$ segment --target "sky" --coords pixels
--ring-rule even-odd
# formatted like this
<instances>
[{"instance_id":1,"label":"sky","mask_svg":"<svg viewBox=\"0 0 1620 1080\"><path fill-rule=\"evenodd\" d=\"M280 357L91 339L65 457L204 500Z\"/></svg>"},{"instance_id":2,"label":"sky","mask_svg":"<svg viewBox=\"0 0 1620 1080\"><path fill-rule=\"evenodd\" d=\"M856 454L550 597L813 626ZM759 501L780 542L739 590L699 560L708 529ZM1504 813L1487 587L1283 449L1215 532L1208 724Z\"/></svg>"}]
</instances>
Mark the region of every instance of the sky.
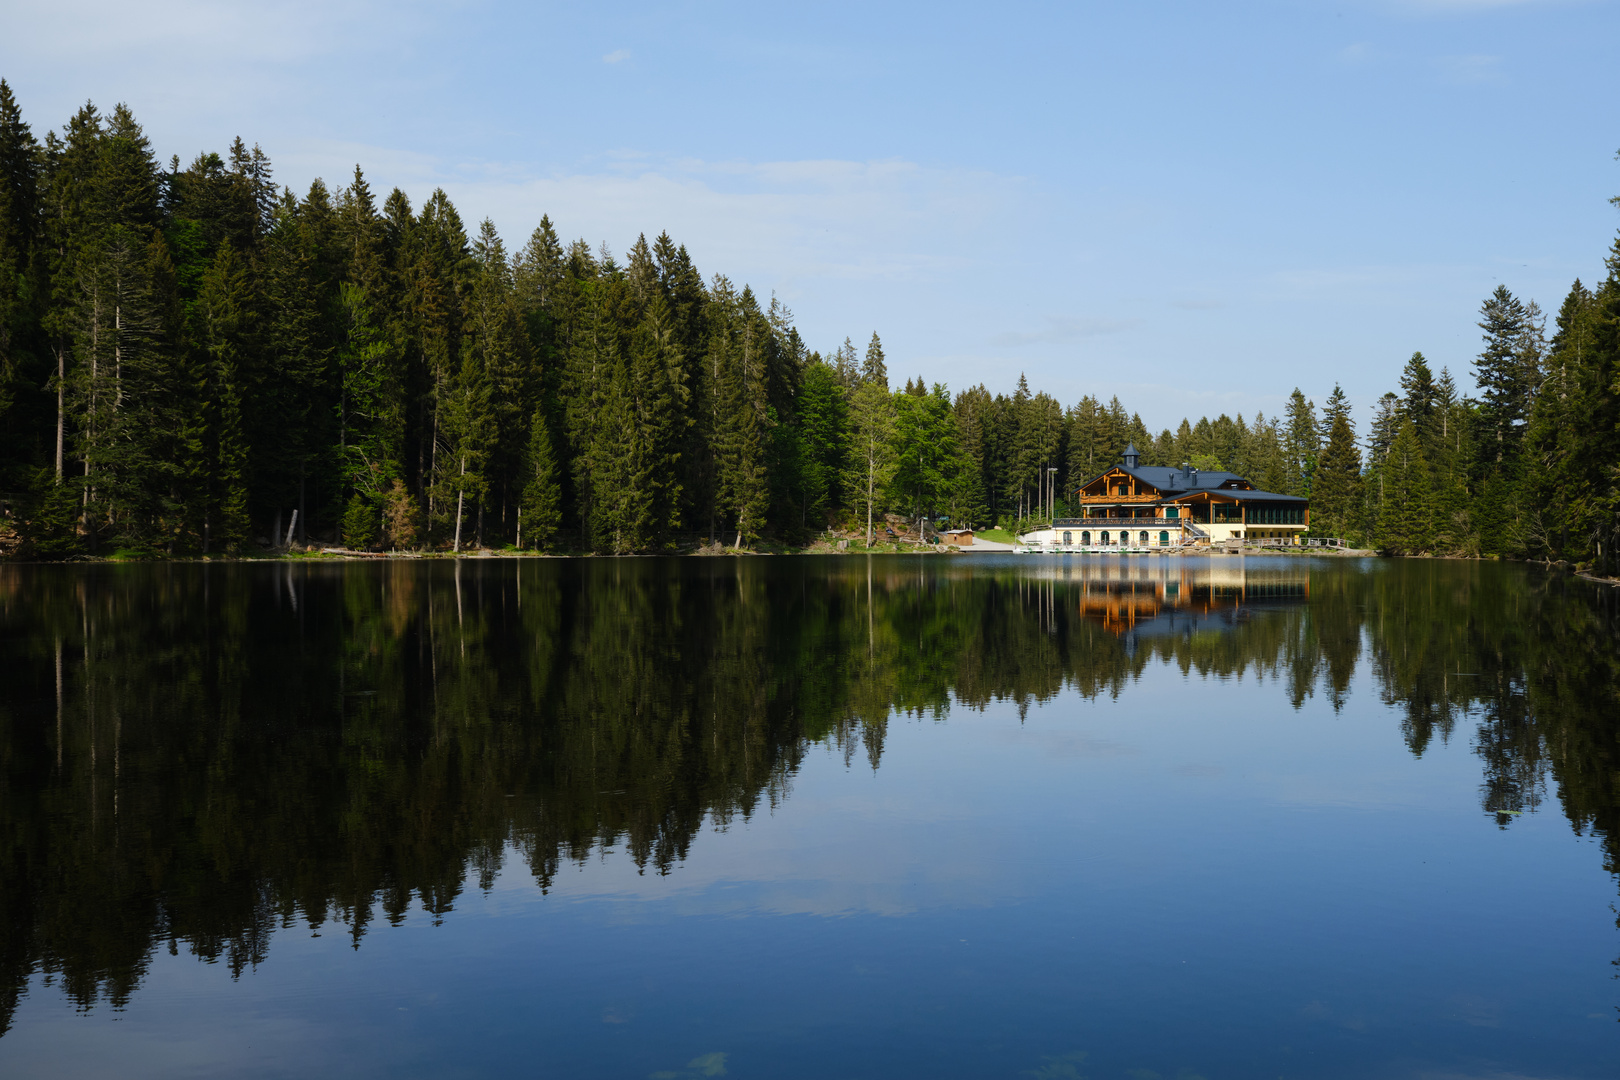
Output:
<instances>
[{"instance_id":1,"label":"sky","mask_svg":"<svg viewBox=\"0 0 1620 1080\"><path fill-rule=\"evenodd\" d=\"M80 103L129 103L163 160L225 150L237 134L271 156L276 180L302 193L315 177L341 187L360 164L374 190L401 187L416 205L442 186L472 230L487 216L515 249L547 213L565 240L580 236L621 256L639 235L669 231L700 267L786 303L811 349L882 335L892 381L913 377L1010 393L1021 374L1065 403L1115 395L1155 430L1191 416L1279 411L1296 385L1320 405L1338 382L1356 405L1360 428L1415 350L1471 388L1479 304L1500 283L1554 314L1574 279L1599 280L1620 219L1620 123L1605 121L1620 86L1620 4L1609 0L1364 0L1179 4L846 4L367 2L0 0L0 67L37 135L61 126Z\"/></svg>"}]
</instances>

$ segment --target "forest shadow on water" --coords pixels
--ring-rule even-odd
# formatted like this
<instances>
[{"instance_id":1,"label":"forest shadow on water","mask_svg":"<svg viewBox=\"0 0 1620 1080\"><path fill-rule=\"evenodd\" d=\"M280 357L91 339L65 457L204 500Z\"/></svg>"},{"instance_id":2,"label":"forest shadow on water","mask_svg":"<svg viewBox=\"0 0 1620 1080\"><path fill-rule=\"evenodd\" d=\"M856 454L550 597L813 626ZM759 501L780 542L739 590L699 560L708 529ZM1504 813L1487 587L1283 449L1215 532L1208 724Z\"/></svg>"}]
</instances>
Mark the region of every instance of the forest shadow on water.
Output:
<instances>
[{"instance_id":1,"label":"forest shadow on water","mask_svg":"<svg viewBox=\"0 0 1620 1080\"><path fill-rule=\"evenodd\" d=\"M678 875L703 830L783 805L808 754L819 746L882 773L891 723L1007 704L1021 716L1062 694L1127 704L1163 670L1196 687L1251 681L1276 709L1345 705L1359 676L1399 720L1386 734L1414 755L1466 738L1478 762L1478 804L1504 830L1555 800L1574 833L1594 841L1608 873L1620 872L1620 658L1615 591L1527 567L1474 562L1263 558L1001 558L560 559L307 564L0 566L0 1033L12 1027L20 1003L43 978L80 1008L130 1003L159 954L187 951L243 977L291 929L339 926L359 950L377 921L450 920L468 888L488 888L515 851L542 892L553 889L561 868L617 848L644 874ZM1081 1075L1056 1056L1031 1075Z\"/></svg>"}]
</instances>

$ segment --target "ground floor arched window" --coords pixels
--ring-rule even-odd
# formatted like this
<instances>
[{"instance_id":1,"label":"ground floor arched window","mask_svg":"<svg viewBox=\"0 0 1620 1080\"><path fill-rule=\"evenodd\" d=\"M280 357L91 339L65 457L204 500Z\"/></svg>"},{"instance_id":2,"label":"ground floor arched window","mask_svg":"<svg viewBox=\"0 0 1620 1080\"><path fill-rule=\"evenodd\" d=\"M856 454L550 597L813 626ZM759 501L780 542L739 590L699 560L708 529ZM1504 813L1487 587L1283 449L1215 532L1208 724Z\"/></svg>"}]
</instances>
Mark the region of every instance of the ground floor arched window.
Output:
<instances>
[{"instance_id":1,"label":"ground floor arched window","mask_svg":"<svg viewBox=\"0 0 1620 1080\"><path fill-rule=\"evenodd\" d=\"M1110 544L1110 532L1104 531L1101 535L1101 542L1104 546Z\"/></svg>"},{"instance_id":2,"label":"ground floor arched window","mask_svg":"<svg viewBox=\"0 0 1620 1080\"><path fill-rule=\"evenodd\" d=\"M1088 546L1091 542L1091 535L1089 531L1083 531L1081 534L1081 543Z\"/></svg>"},{"instance_id":3,"label":"ground floor arched window","mask_svg":"<svg viewBox=\"0 0 1620 1080\"><path fill-rule=\"evenodd\" d=\"M1063 544L1073 544L1072 532L1066 531L1063 534Z\"/></svg>"},{"instance_id":4,"label":"ground floor arched window","mask_svg":"<svg viewBox=\"0 0 1620 1080\"><path fill-rule=\"evenodd\" d=\"M1169 535L1167 531L1161 531L1159 535L1159 542L1160 546L1168 546L1169 542Z\"/></svg>"},{"instance_id":5,"label":"ground floor arched window","mask_svg":"<svg viewBox=\"0 0 1620 1080\"><path fill-rule=\"evenodd\" d=\"M1149 533L1143 530L1139 535L1139 543L1144 546L1148 544L1149 540Z\"/></svg>"}]
</instances>

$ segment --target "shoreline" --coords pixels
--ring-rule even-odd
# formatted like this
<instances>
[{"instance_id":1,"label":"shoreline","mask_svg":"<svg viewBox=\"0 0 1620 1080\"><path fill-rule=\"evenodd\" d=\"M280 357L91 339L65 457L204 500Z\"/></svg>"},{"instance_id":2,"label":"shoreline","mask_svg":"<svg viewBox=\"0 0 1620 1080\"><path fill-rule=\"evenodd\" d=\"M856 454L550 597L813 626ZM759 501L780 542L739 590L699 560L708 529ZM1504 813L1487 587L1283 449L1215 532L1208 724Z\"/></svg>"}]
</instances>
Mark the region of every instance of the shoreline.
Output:
<instances>
[{"instance_id":1,"label":"shoreline","mask_svg":"<svg viewBox=\"0 0 1620 1080\"><path fill-rule=\"evenodd\" d=\"M770 557L793 556L843 557L883 555L954 556L1019 554L1009 546L994 549L897 545L886 549L817 550L813 548L765 550L734 549L610 554L587 552L550 552L484 549L460 552L419 551L371 552L331 548L302 552L243 555L205 555L158 557L126 557L81 555L65 559L0 559L0 565L287 564L310 562L437 561L525 559L604 559ZM1261 549L1187 548L1175 551L1134 552L1118 558L1269 556L1336 558L1380 557L1376 551L1353 549ZM1070 555L1075 553L1022 553L1036 559L1046 554ZM1404 556L1408 558L1447 558L1427 556ZM1084 553L1110 555L1114 553Z\"/></svg>"}]
</instances>

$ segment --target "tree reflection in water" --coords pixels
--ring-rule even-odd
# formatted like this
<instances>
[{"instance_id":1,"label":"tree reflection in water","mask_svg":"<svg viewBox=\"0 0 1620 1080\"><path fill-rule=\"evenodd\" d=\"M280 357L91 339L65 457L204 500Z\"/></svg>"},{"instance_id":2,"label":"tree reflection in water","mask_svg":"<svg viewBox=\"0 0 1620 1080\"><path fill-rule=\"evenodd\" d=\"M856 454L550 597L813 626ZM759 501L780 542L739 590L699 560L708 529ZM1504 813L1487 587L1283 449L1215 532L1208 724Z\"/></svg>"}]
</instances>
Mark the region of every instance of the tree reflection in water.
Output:
<instances>
[{"instance_id":1,"label":"tree reflection in water","mask_svg":"<svg viewBox=\"0 0 1620 1080\"><path fill-rule=\"evenodd\" d=\"M671 873L700 829L781 801L808 747L824 743L879 766L890 715L936 716L1010 699L1022 710L1064 692L1119 698L1153 665L1207 678L1255 675L1296 706L1317 693L1342 709L1358 666L1369 666L1414 755L1470 724L1484 771L1480 800L1504 828L1547 796L1550 777L1572 826L1601 838L1608 870L1618 872L1620 686L1613 593L1523 567L1461 562L1296 560L1271 558L1004 560L857 558L0 567L0 758L0 1032L34 971L43 971L81 1006L129 999L157 947L224 961L235 975L264 959L276 929L339 922L358 947L374 917L400 922L414 902L441 919L470 881L488 889L509 851L519 851L543 891L564 862L622 845L643 872Z\"/></svg>"}]
</instances>

